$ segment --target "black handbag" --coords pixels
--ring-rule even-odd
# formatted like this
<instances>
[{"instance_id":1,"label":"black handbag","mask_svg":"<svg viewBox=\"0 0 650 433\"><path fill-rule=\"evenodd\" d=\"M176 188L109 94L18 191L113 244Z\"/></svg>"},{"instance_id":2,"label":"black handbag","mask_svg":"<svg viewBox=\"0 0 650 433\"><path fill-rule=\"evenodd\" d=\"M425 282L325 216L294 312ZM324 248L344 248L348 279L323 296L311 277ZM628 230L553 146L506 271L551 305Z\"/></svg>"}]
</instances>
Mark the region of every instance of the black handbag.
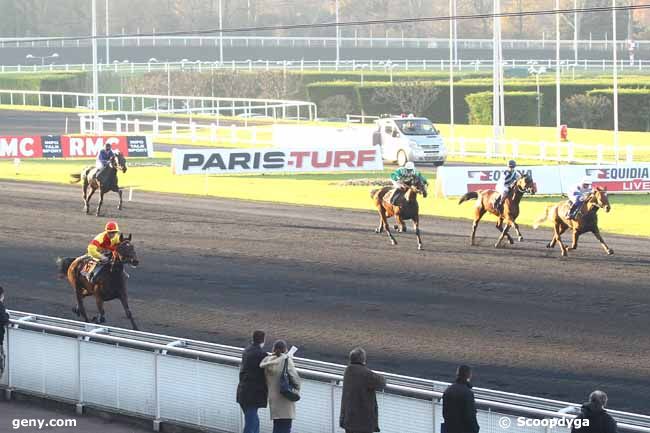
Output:
<instances>
[{"instance_id":1,"label":"black handbag","mask_svg":"<svg viewBox=\"0 0 650 433\"><path fill-rule=\"evenodd\" d=\"M295 402L301 399L298 390L292 382L291 377L288 373L288 358L284 361L284 366L280 378L280 392L284 397L290 401Z\"/></svg>"}]
</instances>

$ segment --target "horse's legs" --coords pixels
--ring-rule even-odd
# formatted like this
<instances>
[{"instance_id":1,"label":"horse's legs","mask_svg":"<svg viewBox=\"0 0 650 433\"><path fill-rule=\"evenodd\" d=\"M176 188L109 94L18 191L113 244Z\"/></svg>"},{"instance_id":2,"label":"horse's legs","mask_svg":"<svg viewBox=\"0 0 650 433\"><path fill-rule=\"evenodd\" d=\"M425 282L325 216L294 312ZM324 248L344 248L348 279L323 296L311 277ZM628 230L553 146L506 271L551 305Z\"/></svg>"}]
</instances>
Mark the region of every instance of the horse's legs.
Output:
<instances>
[{"instance_id":1,"label":"horse's legs","mask_svg":"<svg viewBox=\"0 0 650 433\"><path fill-rule=\"evenodd\" d=\"M379 214L380 222L379 220L379 225L375 230L376 233L380 233L383 232L384 228L384 218L382 215L382 211L380 210L378 210Z\"/></svg>"},{"instance_id":2,"label":"horse's legs","mask_svg":"<svg viewBox=\"0 0 650 433\"><path fill-rule=\"evenodd\" d=\"M471 246L475 246L475 235L479 222L486 212L485 208L482 205L481 208L477 208L475 214L475 218L473 222L472 229L471 237L470 238L471 242Z\"/></svg>"},{"instance_id":3,"label":"horse's legs","mask_svg":"<svg viewBox=\"0 0 650 433\"><path fill-rule=\"evenodd\" d=\"M96 212L96 216L100 216L101 206L102 206L105 192L101 190L101 187L99 193L100 194L99 199L99 200Z\"/></svg>"},{"instance_id":4,"label":"horse's legs","mask_svg":"<svg viewBox=\"0 0 650 433\"><path fill-rule=\"evenodd\" d=\"M119 201L117 209L120 210L122 210L123 198L123 193L122 189L118 188L116 192L118 193L119 197Z\"/></svg>"},{"instance_id":5,"label":"horse's legs","mask_svg":"<svg viewBox=\"0 0 650 433\"><path fill-rule=\"evenodd\" d=\"M521 242L523 241L523 236L520 231L519 227L517 223L513 221L513 225L516 231L518 237L518 241Z\"/></svg>"},{"instance_id":6,"label":"horse's legs","mask_svg":"<svg viewBox=\"0 0 650 433\"><path fill-rule=\"evenodd\" d=\"M580 235L577 230L574 230L572 234L572 244L569 248L569 249L574 250L576 250L578 245L578 240Z\"/></svg>"},{"instance_id":7,"label":"horse's legs","mask_svg":"<svg viewBox=\"0 0 650 433\"><path fill-rule=\"evenodd\" d=\"M608 247L604 240L600 234L599 230L597 228L593 230L594 237L595 236L608 255L613 255L614 251Z\"/></svg>"},{"instance_id":8,"label":"horse's legs","mask_svg":"<svg viewBox=\"0 0 650 433\"><path fill-rule=\"evenodd\" d=\"M557 223L554 226L554 233L555 235L554 240L558 242L560 246L561 250L561 256L567 256L567 252L568 248L564 244L561 239L561 234L566 230L559 226L561 225Z\"/></svg>"},{"instance_id":9,"label":"horse's legs","mask_svg":"<svg viewBox=\"0 0 650 433\"><path fill-rule=\"evenodd\" d=\"M122 293L120 296L120 300L124 309L125 313L127 317L130 321L133 329L138 331L138 329L128 305L128 298L126 293Z\"/></svg>"},{"instance_id":10,"label":"horse's legs","mask_svg":"<svg viewBox=\"0 0 650 433\"><path fill-rule=\"evenodd\" d=\"M78 289L76 289L77 309L78 310L77 315L82 317L85 322L89 322L89 319L87 315L83 301L83 296Z\"/></svg>"},{"instance_id":11,"label":"horse's legs","mask_svg":"<svg viewBox=\"0 0 650 433\"><path fill-rule=\"evenodd\" d=\"M399 212L395 214L396 224L394 225L394 229L401 233L406 232L406 228L404 220L402 218L400 213Z\"/></svg>"},{"instance_id":12,"label":"horse's legs","mask_svg":"<svg viewBox=\"0 0 650 433\"><path fill-rule=\"evenodd\" d=\"M389 225L387 221L386 212L382 205L380 211L380 215L382 220L382 224L387 233L392 245L396 245L397 243L395 239L390 231L390 229Z\"/></svg>"},{"instance_id":13,"label":"horse's legs","mask_svg":"<svg viewBox=\"0 0 650 433\"><path fill-rule=\"evenodd\" d=\"M554 233L553 237L546 247L549 248L554 248L556 244L557 240L555 233L555 230ZM568 228L568 226L562 224L559 230L559 234L562 235Z\"/></svg>"},{"instance_id":14,"label":"horse's legs","mask_svg":"<svg viewBox=\"0 0 650 433\"><path fill-rule=\"evenodd\" d=\"M504 238L507 238L509 243L513 245L514 241L510 235L509 236L508 232L512 224L512 222L511 221L507 221L503 227L501 234L498 239L494 246L498 248Z\"/></svg>"},{"instance_id":15,"label":"horse's legs","mask_svg":"<svg viewBox=\"0 0 650 433\"><path fill-rule=\"evenodd\" d=\"M419 224L419 215L415 215L412 220L413 220L413 225L418 244L418 250L422 250L422 241L420 233Z\"/></svg>"},{"instance_id":16,"label":"horse's legs","mask_svg":"<svg viewBox=\"0 0 650 433\"><path fill-rule=\"evenodd\" d=\"M105 313L103 305L104 304L104 300L102 299L100 294L96 293L95 297L97 309L99 314L99 318L98 323L105 323Z\"/></svg>"},{"instance_id":17,"label":"horse's legs","mask_svg":"<svg viewBox=\"0 0 650 433\"><path fill-rule=\"evenodd\" d=\"M90 187L90 192L87 196L85 200L85 209L87 215L89 212L89 205L91 197L93 196L97 189L91 186Z\"/></svg>"}]
</instances>

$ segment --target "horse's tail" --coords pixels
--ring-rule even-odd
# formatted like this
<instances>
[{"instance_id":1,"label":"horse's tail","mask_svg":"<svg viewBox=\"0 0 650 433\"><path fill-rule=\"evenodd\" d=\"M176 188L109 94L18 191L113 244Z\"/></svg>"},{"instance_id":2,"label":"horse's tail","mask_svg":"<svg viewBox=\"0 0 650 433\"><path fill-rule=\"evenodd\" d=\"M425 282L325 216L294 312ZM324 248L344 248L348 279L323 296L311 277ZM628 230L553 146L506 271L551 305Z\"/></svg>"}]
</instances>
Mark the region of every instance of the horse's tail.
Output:
<instances>
[{"instance_id":1,"label":"horse's tail","mask_svg":"<svg viewBox=\"0 0 650 433\"><path fill-rule=\"evenodd\" d=\"M539 214L541 215L534 221L533 228L536 229L543 223L549 219L549 213L550 209L554 206L550 205L545 208L545 209L543 214Z\"/></svg>"},{"instance_id":2,"label":"horse's tail","mask_svg":"<svg viewBox=\"0 0 650 433\"><path fill-rule=\"evenodd\" d=\"M464 194L461 198L460 198L458 203L459 205L467 201L471 200L478 199L478 193L474 191Z\"/></svg>"},{"instance_id":3,"label":"horse's tail","mask_svg":"<svg viewBox=\"0 0 650 433\"><path fill-rule=\"evenodd\" d=\"M60 276L65 276L67 273L69 268L73 262L74 262L75 258L65 257L58 257L56 260L56 265Z\"/></svg>"},{"instance_id":4,"label":"horse's tail","mask_svg":"<svg viewBox=\"0 0 650 433\"><path fill-rule=\"evenodd\" d=\"M75 174L70 174L70 177L73 179L69 181L71 184L78 183L81 181L82 175L79 173L73 173Z\"/></svg>"}]
</instances>

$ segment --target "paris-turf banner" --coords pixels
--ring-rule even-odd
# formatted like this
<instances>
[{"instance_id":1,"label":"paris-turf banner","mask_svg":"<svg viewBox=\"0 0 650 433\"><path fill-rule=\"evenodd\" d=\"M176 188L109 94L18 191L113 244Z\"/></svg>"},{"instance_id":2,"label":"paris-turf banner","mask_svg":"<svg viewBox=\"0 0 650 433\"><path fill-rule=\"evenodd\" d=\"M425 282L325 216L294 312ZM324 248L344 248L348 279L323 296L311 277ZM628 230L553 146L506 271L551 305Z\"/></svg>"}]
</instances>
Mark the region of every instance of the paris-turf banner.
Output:
<instances>
[{"instance_id":1,"label":"paris-turf banner","mask_svg":"<svg viewBox=\"0 0 650 433\"><path fill-rule=\"evenodd\" d=\"M114 136L108 135L94 136L86 135L82 136L74 135L52 135L48 136L0 136L0 158L94 158L108 142L113 150L118 150L128 157L153 157L153 145L147 136L126 136L118 135Z\"/></svg>"},{"instance_id":2,"label":"paris-turf banner","mask_svg":"<svg viewBox=\"0 0 650 433\"><path fill-rule=\"evenodd\" d=\"M551 195L564 194L584 177L588 176L592 179L595 186L604 187L611 193L650 193L650 164L644 163L626 163L615 165L572 165L550 166L522 166L516 168L520 173L532 175L538 194L547 194ZM494 189L505 168L501 166L456 166L454 167L439 167L437 177L437 191L446 196L459 196L469 192L484 189Z\"/></svg>"},{"instance_id":3,"label":"paris-turf banner","mask_svg":"<svg viewBox=\"0 0 650 433\"><path fill-rule=\"evenodd\" d=\"M281 172L322 172L345 171L370 171L383 169L383 163L379 147L350 147L307 147L285 148L248 149L173 149L172 158L172 164L173 172L178 175L193 174L231 174Z\"/></svg>"}]
</instances>

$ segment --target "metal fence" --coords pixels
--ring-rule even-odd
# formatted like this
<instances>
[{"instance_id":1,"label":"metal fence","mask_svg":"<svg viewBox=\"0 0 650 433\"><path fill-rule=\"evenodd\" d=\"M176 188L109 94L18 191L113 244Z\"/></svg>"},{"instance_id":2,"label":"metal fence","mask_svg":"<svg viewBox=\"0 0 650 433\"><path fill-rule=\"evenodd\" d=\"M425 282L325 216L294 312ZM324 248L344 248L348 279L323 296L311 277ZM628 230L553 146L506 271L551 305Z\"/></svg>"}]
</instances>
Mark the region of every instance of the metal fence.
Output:
<instances>
[{"instance_id":1,"label":"metal fence","mask_svg":"<svg viewBox=\"0 0 650 433\"><path fill-rule=\"evenodd\" d=\"M153 72L186 71L203 72L234 71L320 71L372 71L377 72L434 71L445 71L449 70L450 60L443 59L400 59L396 60L384 59L354 59L337 61L333 60L285 60L281 61L263 60L234 60L221 62L188 59L184 61L167 62L151 61L139 63L115 60L110 64L99 63L97 67L99 72L108 72L124 74L139 74ZM0 73L23 73L92 71L92 64L54 64L34 65L0 65ZM596 60L592 59L575 60L560 60L559 67L563 73L592 72L610 72L613 67L613 61L609 59ZM454 70L458 72L469 72L492 71L493 63L491 59L466 59L453 61ZM509 59L502 62L505 69L525 69L534 64L552 69L556 67L556 59ZM637 59L633 61L622 59L616 62L619 72L642 72L650 69L650 60Z\"/></svg>"},{"instance_id":2,"label":"metal fence","mask_svg":"<svg viewBox=\"0 0 650 433\"><path fill-rule=\"evenodd\" d=\"M241 412L235 400L241 349L233 347L78 322L26 313L10 311L12 319L6 338L7 368L0 380L1 387L76 404L79 412L87 406L151 419L155 430L166 422L213 429L225 432L241 432L243 424ZM388 383L387 389L378 396L381 430L386 433L440 433L442 418L440 398L448 383L419 379L385 373ZM571 403L483 389L475 388L476 400L479 407L478 421L483 432L498 433L509 423L509 432L547 433L549 429L541 420L573 418L568 409L579 406ZM338 426L344 366L305 359L295 358L299 373L304 379L294 429L304 433L337 433L342 431ZM609 411L617 420L621 429L634 432L650 433L650 416L614 411ZM263 433L272 431L268 411L264 409L261 417ZM534 426L520 426L520 417L535 419Z\"/></svg>"}]
</instances>

